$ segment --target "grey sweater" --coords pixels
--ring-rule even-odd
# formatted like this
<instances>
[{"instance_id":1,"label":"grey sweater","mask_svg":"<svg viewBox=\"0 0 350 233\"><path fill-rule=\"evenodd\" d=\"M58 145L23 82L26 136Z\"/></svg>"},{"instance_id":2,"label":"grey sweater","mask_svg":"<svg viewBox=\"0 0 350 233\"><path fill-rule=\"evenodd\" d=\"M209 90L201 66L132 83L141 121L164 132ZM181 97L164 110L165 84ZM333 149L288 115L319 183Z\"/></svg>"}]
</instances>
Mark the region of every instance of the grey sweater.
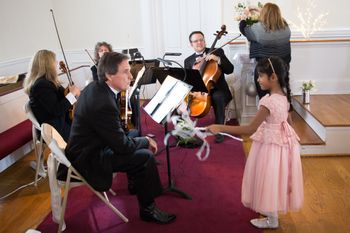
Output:
<instances>
[{"instance_id":1,"label":"grey sweater","mask_svg":"<svg viewBox=\"0 0 350 233\"><path fill-rule=\"evenodd\" d=\"M288 26L284 30L270 31L266 31L265 26L259 22L252 25L248 26L244 20L240 22L240 30L242 34L246 36L247 40L251 42L250 49L250 57L258 59L265 57L276 56L281 57L288 65L291 59L291 49L290 42L291 32Z\"/></svg>"}]
</instances>

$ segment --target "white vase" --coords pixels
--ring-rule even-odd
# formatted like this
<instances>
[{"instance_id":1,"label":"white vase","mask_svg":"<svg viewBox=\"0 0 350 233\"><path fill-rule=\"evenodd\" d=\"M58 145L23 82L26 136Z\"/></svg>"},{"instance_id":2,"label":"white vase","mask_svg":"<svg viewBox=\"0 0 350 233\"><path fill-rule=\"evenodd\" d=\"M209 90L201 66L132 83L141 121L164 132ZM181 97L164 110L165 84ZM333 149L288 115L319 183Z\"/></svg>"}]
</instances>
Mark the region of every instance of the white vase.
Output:
<instances>
[{"instance_id":1,"label":"white vase","mask_svg":"<svg viewBox=\"0 0 350 233\"><path fill-rule=\"evenodd\" d=\"M303 96L302 94L303 98L303 104L309 104L310 102L310 90L303 90Z\"/></svg>"}]
</instances>

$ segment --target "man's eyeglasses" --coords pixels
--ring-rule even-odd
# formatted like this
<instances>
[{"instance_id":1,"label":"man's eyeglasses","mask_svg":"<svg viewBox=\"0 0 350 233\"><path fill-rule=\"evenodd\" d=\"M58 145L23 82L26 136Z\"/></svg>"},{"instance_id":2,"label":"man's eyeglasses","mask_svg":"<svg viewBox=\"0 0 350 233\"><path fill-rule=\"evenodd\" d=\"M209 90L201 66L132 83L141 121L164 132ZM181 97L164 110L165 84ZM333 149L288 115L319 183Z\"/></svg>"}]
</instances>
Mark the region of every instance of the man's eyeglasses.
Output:
<instances>
[{"instance_id":1,"label":"man's eyeglasses","mask_svg":"<svg viewBox=\"0 0 350 233\"><path fill-rule=\"evenodd\" d=\"M193 43L204 42L204 39L199 39L191 41Z\"/></svg>"}]
</instances>

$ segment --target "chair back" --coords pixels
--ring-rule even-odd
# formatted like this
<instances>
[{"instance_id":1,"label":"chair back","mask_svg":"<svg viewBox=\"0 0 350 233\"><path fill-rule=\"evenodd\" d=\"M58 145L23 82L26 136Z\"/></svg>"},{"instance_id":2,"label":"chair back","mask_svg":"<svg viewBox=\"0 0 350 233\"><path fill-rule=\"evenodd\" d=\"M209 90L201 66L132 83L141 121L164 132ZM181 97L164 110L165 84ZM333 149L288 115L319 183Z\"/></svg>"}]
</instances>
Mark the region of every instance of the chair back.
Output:
<instances>
[{"instance_id":1,"label":"chair back","mask_svg":"<svg viewBox=\"0 0 350 233\"><path fill-rule=\"evenodd\" d=\"M64 150L67 144L66 143L62 137L57 131L55 128L50 125L44 122L41 126L41 132L43 139L45 142L49 147L52 153L56 160L68 167L72 166L71 165L70 161L69 161L65 155L65 154Z\"/></svg>"},{"instance_id":2,"label":"chair back","mask_svg":"<svg viewBox=\"0 0 350 233\"><path fill-rule=\"evenodd\" d=\"M37 120L33 113L29 103L29 101L27 102L26 103L24 107L25 112L28 118L32 123L35 128L39 130L41 129L40 126L40 125Z\"/></svg>"}]
</instances>

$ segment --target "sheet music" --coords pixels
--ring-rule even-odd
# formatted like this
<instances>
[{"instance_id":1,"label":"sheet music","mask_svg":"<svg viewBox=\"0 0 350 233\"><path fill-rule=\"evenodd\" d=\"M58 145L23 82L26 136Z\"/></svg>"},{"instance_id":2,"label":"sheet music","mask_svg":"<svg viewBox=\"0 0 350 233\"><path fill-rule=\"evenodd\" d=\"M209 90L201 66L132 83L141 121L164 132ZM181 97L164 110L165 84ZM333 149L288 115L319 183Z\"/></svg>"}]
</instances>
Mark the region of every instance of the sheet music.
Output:
<instances>
[{"instance_id":1,"label":"sheet music","mask_svg":"<svg viewBox=\"0 0 350 233\"><path fill-rule=\"evenodd\" d=\"M145 66L143 66L143 67L138 73L135 81L134 84L129 92L128 98L130 99L136 89L138 85L139 80L140 80L143 75L145 71Z\"/></svg>"},{"instance_id":2,"label":"sheet music","mask_svg":"<svg viewBox=\"0 0 350 233\"><path fill-rule=\"evenodd\" d=\"M157 123L161 123L163 119L167 116L168 113L173 111L184 99L191 90L192 86L170 76L167 76L161 87L151 101L146 105L144 109Z\"/></svg>"}]
</instances>

